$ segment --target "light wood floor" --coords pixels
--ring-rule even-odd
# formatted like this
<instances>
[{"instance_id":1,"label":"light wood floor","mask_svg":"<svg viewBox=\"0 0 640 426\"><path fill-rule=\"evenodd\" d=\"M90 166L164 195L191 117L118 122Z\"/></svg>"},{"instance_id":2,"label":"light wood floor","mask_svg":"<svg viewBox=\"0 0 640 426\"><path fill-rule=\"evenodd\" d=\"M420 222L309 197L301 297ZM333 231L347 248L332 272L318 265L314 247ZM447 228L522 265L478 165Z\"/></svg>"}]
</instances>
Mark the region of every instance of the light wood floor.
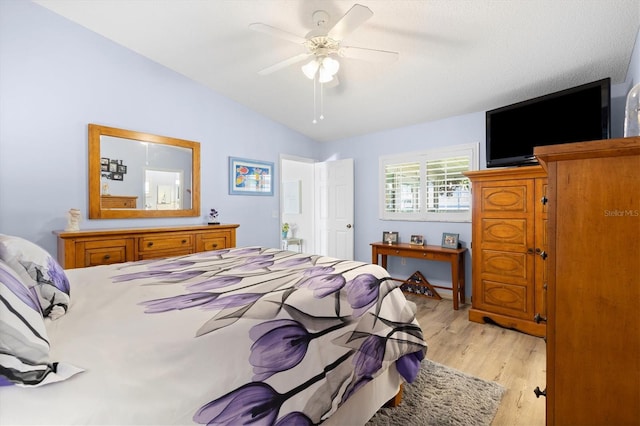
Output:
<instances>
[{"instance_id":1,"label":"light wood floor","mask_svg":"<svg viewBox=\"0 0 640 426\"><path fill-rule=\"evenodd\" d=\"M453 310L452 301L447 299L437 300L410 294L406 297L418 305L417 317L428 345L427 358L477 377L497 382L504 386L506 390L492 425L497 426L509 425L528 426L545 425L545 397L537 398L532 390L538 385L543 390L546 386L546 345L544 339L491 325L472 322L468 320L469 304L461 306L457 312Z\"/></svg>"}]
</instances>

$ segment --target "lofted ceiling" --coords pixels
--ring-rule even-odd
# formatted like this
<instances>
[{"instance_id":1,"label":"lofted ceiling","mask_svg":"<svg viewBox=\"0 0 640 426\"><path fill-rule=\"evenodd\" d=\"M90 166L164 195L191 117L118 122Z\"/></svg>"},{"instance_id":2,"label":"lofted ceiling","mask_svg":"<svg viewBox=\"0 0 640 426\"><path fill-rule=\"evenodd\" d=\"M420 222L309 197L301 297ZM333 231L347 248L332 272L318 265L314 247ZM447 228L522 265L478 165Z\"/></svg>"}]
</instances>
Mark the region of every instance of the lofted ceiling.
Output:
<instances>
[{"instance_id":1,"label":"lofted ceiling","mask_svg":"<svg viewBox=\"0 0 640 426\"><path fill-rule=\"evenodd\" d=\"M610 76L613 84L624 83L640 22L640 0L220 0L36 0L35 2L158 63L170 68L267 117L318 141L331 141L498 107ZM388 62L372 62L340 57L339 85L323 89L323 111L325 118L314 125L314 83L303 75L300 62L266 75L258 75L260 70L306 51L303 45L249 29L250 24L260 22L303 37L314 27L313 12L321 9L328 13L330 27L356 3L369 7L374 15L343 39L344 45L399 52L397 60Z\"/></svg>"}]
</instances>

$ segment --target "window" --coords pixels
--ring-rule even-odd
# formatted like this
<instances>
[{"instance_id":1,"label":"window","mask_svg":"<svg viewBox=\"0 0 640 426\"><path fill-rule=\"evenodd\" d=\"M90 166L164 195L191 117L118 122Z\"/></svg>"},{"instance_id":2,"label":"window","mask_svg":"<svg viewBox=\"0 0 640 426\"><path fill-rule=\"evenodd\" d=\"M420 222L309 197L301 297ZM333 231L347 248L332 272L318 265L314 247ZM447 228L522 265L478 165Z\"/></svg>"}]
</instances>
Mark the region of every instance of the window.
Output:
<instances>
[{"instance_id":1,"label":"window","mask_svg":"<svg viewBox=\"0 0 640 426\"><path fill-rule=\"evenodd\" d=\"M462 172L478 169L478 144L467 144L440 150L435 150L380 157L380 170L381 187L380 196L380 219L391 220L441 221L456 222L471 221L471 192L470 181Z\"/></svg>"}]
</instances>

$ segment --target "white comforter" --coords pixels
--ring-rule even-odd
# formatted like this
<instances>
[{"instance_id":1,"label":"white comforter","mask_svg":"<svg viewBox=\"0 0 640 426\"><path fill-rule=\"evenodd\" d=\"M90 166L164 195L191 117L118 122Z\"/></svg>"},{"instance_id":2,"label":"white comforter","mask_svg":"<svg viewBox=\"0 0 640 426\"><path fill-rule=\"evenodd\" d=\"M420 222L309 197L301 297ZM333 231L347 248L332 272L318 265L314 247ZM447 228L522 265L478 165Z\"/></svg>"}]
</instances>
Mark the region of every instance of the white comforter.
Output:
<instances>
[{"instance_id":1,"label":"white comforter","mask_svg":"<svg viewBox=\"0 0 640 426\"><path fill-rule=\"evenodd\" d=\"M71 285L71 305L67 314L58 320L49 322L47 329L51 343L51 360L86 369L66 381L37 388L0 387L0 424L191 424L195 423L238 424L318 424L328 418L358 389L393 366L410 381L426 349L413 309L383 268L375 265L255 247L201 253L182 257L79 269L67 271Z\"/></svg>"}]
</instances>

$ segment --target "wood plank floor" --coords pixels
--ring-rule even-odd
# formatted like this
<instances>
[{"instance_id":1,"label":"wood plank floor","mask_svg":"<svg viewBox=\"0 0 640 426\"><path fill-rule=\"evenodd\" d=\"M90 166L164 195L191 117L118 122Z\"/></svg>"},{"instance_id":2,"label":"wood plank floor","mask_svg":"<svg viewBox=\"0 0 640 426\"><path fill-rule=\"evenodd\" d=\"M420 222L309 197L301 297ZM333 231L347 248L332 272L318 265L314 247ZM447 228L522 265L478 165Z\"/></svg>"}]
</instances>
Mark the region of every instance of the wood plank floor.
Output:
<instances>
[{"instance_id":1,"label":"wood plank floor","mask_svg":"<svg viewBox=\"0 0 640 426\"><path fill-rule=\"evenodd\" d=\"M407 298L418 305L417 318L422 328L425 339L428 345L427 358L477 377L497 382L504 386L506 390L492 425L497 426L509 425L528 426L545 425L545 397L537 398L532 390L538 385L543 390L546 386L546 345L543 339L493 325L475 323L468 320L469 304L461 306L457 312L453 310L452 301L448 299L436 300L407 293Z\"/></svg>"}]
</instances>

